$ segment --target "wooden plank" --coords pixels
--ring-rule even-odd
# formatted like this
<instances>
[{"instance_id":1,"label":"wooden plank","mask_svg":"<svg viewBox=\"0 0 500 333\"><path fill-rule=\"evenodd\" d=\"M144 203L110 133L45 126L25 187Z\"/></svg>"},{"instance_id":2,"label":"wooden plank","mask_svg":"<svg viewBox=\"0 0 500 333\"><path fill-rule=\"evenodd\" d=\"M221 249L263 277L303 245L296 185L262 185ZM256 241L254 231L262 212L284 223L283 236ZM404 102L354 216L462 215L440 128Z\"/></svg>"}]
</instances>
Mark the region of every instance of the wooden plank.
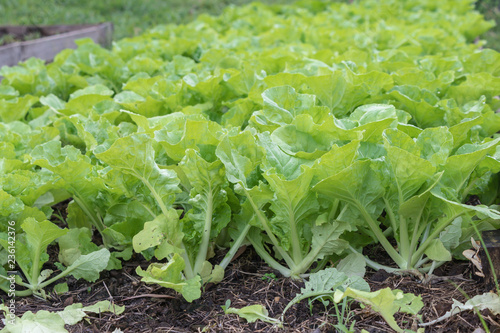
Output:
<instances>
[{"instance_id":1,"label":"wooden plank","mask_svg":"<svg viewBox=\"0 0 500 333\"><path fill-rule=\"evenodd\" d=\"M50 61L60 52L65 49L72 48L76 48L75 40L83 38L90 38L104 47L111 47L112 41L113 25L109 22L96 25L60 26L54 26L36 27L41 30L46 34L60 33L59 34L28 41L11 43L0 47L0 67L5 65L10 66L16 65L18 62L27 60L31 57L36 57L46 61ZM6 31L15 31L14 27L10 26L2 27ZM59 33L66 30L67 32Z\"/></svg>"},{"instance_id":2,"label":"wooden plank","mask_svg":"<svg viewBox=\"0 0 500 333\"><path fill-rule=\"evenodd\" d=\"M493 266L492 268L485 253L483 249L479 252L481 262L484 275L485 275L485 281L486 287L490 290L495 290L495 283L493 269L497 278L500 278L500 230L493 230L491 231L485 231L482 233L482 237L485 244L485 248L488 252L492 262Z\"/></svg>"},{"instance_id":3,"label":"wooden plank","mask_svg":"<svg viewBox=\"0 0 500 333\"><path fill-rule=\"evenodd\" d=\"M3 65L17 64L18 63L20 58L21 58L21 48L19 44L20 43L13 43L1 47L0 50L0 67ZM0 75L0 79L1 81L1 77Z\"/></svg>"},{"instance_id":4,"label":"wooden plank","mask_svg":"<svg viewBox=\"0 0 500 333\"><path fill-rule=\"evenodd\" d=\"M21 61L27 60L31 57L36 57L45 60L51 60L62 50L70 48L76 48L75 40L83 38L91 38L97 43L106 47L111 45L112 32L111 23L106 24L83 29L61 34L30 41L23 42L21 48Z\"/></svg>"},{"instance_id":5,"label":"wooden plank","mask_svg":"<svg viewBox=\"0 0 500 333\"><path fill-rule=\"evenodd\" d=\"M59 25L37 26L24 26L8 25L0 26L0 36L6 35L8 34L13 36L16 38L21 39L28 34L33 34L37 33L41 35L40 38L47 37L54 35L72 32L78 30L95 27L101 24L77 24L75 25Z\"/></svg>"}]
</instances>

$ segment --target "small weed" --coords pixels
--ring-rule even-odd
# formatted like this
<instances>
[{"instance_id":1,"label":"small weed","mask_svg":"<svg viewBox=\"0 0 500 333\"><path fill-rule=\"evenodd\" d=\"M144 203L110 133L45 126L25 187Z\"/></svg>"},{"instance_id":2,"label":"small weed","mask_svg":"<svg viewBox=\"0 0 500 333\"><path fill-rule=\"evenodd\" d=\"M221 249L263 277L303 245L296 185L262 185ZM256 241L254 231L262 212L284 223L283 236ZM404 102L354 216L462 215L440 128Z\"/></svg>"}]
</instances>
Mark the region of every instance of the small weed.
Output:
<instances>
[{"instance_id":1,"label":"small weed","mask_svg":"<svg viewBox=\"0 0 500 333\"><path fill-rule=\"evenodd\" d=\"M52 215L55 218L60 221L63 225L67 225L67 221L66 220L63 216L61 211L58 209L57 208L57 212L53 212Z\"/></svg>"},{"instance_id":2,"label":"small weed","mask_svg":"<svg viewBox=\"0 0 500 333\"><path fill-rule=\"evenodd\" d=\"M264 281L269 282L273 281L277 281L278 280L277 276L273 273L267 273L263 275L261 279Z\"/></svg>"}]
</instances>

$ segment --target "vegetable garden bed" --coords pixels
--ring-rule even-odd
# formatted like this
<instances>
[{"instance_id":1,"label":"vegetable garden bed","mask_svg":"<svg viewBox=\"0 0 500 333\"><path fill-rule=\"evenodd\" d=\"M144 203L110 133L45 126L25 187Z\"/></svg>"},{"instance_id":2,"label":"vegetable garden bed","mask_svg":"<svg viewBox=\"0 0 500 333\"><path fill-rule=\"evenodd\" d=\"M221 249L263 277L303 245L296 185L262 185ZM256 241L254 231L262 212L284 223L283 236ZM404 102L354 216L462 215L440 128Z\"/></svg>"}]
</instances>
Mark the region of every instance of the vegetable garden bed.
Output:
<instances>
[{"instance_id":1,"label":"vegetable garden bed","mask_svg":"<svg viewBox=\"0 0 500 333\"><path fill-rule=\"evenodd\" d=\"M481 231L500 229L499 194L500 148L500 54L473 41L491 26L473 8L470 1L370 1L349 4L309 2L288 6L266 6L259 4L227 9L220 17L202 16L188 25L159 26L142 35L117 41L111 51L85 40L74 50L63 50L49 65L34 57L17 66L1 68L0 104L0 287L4 292L5 333L45 326L47 330L65 332L64 325L78 325L76 330L103 331L118 327L135 331L147 321L147 330L262 330L269 331L312 329L354 331L364 329L460 331L498 325L500 287L490 293L473 280L472 264L458 264L464 250L474 247ZM24 312L36 303L29 296L47 300L55 312ZM91 324L77 323L94 312L102 316ZM311 317L307 315L306 298L316 300ZM468 313L469 322L458 321L453 313ZM458 295L462 289L472 298L468 301ZM476 306L482 317L466 312ZM235 321L236 314L251 324Z\"/></svg>"},{"instance_id":2,"label":"vegetable garden bed","mask_svg":"<svg viewBox=\"0 0 500 333\"><path fill-rule=\"evenodd\" d=\"M257 304L265 305L271 317L279 318L287 304L298 294L305 283L281 277L260 259L258 255L249 246L227 269L225 278L220 284L207 286L201 298L191 303L184 301L174 292L159 287L141 284L134 271L136 266L145 264L144 258L136 258L126 263L121 271L104 272L99 280L93 283L69 279L70 292L54 296L46 303L37 298L25 298L18 306L18 312L47 310L55 312L75 303L81 303L86 306L101 300L112 300L115 304L126 307L126 315L115 315L111 313L96 315L90 314L88 319L68 328L69 332L112 332L118 328L125 332L145 333L150 332L199 332L203 330L210 332L315 332L341 332L332 326L338 322L333 308L323 306L318 300L310 306L306 300L288 310L284 318L285 329L281 329L272 324L261 321L250 323L234 314L225 314L221 306L229 299L233 307L240 308ZM483 283L474 279L471 266L466 262L453 262L442 268L438 274L443 277L423 284L418 279L369 270L366 276L372 290L379 290L387 287L421 295L424 305L421 315L424 322L436 319L450 310L454 299L463 302L468 300L464 294L473 295L485 292ZM353 322L358 332L362 329L375 333L392 331L385 321L377 314L352 302L343 319L348 326ZM427 328L426 332L471 332L481 325L479 318L472 312L465 312ZM416 330L416 319L399 313L395 318L401 327ZM374 259L385 259L375 257L381 250L373 247L371 254ZM495 316L484 310L482 314L494 320ZM58 256L54 248L54 259Z\"/></svg>"}]
</instances>

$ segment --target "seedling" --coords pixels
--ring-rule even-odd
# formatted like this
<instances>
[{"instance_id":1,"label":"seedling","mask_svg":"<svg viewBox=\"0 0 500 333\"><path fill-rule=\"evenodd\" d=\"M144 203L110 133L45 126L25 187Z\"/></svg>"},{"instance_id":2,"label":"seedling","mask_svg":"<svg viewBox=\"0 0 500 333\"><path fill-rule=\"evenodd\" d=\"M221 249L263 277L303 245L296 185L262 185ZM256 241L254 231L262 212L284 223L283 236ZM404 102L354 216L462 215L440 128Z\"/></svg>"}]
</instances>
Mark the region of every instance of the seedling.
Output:
<instances>
[{"instance_id":1,"label":"seedling","mask_svg":"<svg viewBox=\"0 0 500 333\"><path fill-rule=\"evenodd\" d=\"M265 273L262 277L261 279L264 281L270 282L273 281L277 281L278 279L274 273Z\"/></svg>"}]
</instances>

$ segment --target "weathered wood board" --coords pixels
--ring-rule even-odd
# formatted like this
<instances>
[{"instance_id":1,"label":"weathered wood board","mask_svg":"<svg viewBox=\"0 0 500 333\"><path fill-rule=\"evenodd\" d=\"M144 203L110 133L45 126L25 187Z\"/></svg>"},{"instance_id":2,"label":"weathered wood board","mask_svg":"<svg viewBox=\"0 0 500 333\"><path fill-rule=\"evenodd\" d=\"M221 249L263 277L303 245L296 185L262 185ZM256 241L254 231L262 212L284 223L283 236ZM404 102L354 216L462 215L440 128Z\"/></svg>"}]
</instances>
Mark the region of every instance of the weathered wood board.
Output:
<instances>
[{"instance_id":1,"label":"weathered wood board","mask_svg":"<svg viewBox=\"0 0 500 333\"><path fill-rule=\"evenodd\" d=\"M16 36L20 36L35 29L48 36L32 40L20 42L14 42L0 47L0 66L12 66L31 57L36 57L50 62L60 51L70 48L76 48L75 40L83 38L91 38L97 43L105 47L110 47L112 42L113 26L109 21L105 23L89 25L65 25L43 26L32 27L22 26L0 26L0 32L9 33Z\"/></svg>"},{"instance_id":2,"label":"weathered wood board","mask_svg":"<svg viewBox=\"0 0 500 333\"><path fill-rule=\"evenodd\" d=\"M492 268L484 250L479 252L485 278L486 287L492 290L495 289L495 277L493 273L495 273L496 277L500 279L500 230L494 230L492 231L486 231L482 233L482 237L485 244L485 247L489 254L492 264Z\"/></svg>"}]
</instances>

